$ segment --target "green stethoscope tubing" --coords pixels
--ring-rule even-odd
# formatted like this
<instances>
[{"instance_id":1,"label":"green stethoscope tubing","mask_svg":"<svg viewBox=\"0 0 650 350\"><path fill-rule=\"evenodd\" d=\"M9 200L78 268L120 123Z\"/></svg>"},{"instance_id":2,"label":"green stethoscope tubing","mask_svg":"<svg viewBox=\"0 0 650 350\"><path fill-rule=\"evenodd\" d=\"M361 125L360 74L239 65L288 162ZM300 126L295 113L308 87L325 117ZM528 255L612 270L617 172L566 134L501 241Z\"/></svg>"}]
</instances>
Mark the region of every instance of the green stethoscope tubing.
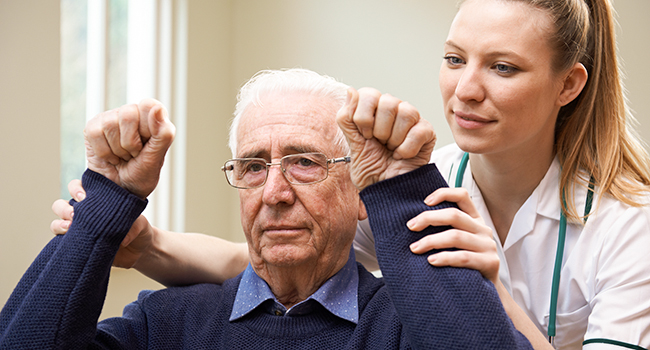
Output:
<instances>
[{"instance_id":1,"label":"green stethoscope tubing","mask_svg":"<svg viewBox=\"0 0 650 350\"><path fill-rule=\"evenodd\" d=\"M551 292L551 298L549 314L549 324L547 332L551 343L556 334L556 325L557 305L561 272L566 234L566 217L563 211L561 211L560 218L560 225L558 235L558 241L556 254L553 273ZM465 152L460 162L455 182L455 187L462 187L462 182L469 159L469 153ZM586 199L584 217L586 223L587 217L591 210L593 200L594 186L594 178L592 176L589 182L589 190ZM563 195L563 201L565 205L566 203Z\"/></svg>"}]
</instances>

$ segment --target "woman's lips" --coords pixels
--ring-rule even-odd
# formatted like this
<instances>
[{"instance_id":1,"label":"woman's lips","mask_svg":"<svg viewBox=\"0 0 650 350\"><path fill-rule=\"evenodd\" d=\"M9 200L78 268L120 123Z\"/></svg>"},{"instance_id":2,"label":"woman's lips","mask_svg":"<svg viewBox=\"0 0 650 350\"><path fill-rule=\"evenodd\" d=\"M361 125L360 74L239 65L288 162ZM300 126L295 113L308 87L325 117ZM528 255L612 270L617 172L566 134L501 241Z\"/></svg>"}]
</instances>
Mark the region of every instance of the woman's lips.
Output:
<instances>
[{"instance_id":1,"label":"woman's lips","mask_svg":"<svg viewBox=\"0 0 650 350\"><path fill-rule=\"evenodd\" d=\"M461 111L454 111L455 120L458 125L462 128L467 129L477 129L482 128L496 121L486 119L478 116L474 114L459 112Z\"/></svg>"}]
</instances>

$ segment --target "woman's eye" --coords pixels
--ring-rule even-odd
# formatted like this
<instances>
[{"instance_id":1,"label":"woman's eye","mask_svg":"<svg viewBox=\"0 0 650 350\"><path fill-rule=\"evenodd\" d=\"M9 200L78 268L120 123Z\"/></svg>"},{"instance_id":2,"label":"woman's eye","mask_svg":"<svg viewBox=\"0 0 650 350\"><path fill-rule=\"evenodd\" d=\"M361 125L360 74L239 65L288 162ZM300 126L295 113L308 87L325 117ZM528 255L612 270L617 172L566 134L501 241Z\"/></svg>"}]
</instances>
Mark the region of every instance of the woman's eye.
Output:
<instances>
[{"instance_id":1,"label":"woman's eye","mask_svg":"<svg viewBox=\"0 0 650 350\"><path fill-rule=\"evenodd\" d=\"M459 65L463 63L464 63L462 59L458 57L454 56L447 56L443 57L447 62L448 64L453 65Z\"/></svg>"},{"instance_id":2,"label":"woman's eye","mask_svg":"<svg viewBox=\"0 0 650 350\"><path fill-rule=\"evenodd\" d=\"M515 72L516 70L517 69L513 67L508 65L502 64L497 64L494 66L496 71L499 73L506 74L510 74Z\"/></svg>"}]
</instances>

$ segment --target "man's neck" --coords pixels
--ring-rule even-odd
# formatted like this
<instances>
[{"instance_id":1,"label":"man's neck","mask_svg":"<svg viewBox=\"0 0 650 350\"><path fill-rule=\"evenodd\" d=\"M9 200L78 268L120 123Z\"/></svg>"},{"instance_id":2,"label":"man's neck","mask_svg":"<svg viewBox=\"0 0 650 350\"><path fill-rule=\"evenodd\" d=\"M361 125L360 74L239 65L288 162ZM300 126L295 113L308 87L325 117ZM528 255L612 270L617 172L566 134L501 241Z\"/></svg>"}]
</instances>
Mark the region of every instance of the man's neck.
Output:
<instances>
[{"instance_id":1,"label":"man's neck","mask_svg":"<svg viewBox=\"0 0 650 350\"><path fill-rule=\"evenodd\" d=\"M335 259L329 258L323 258L318 261L310 261L299 264L286 266L274 266L266 264L260 259L251 256L251 264L256 274L268 284L276 299L288 309L300 302L307 299L313 294L330 278L344 267L349 257L349 254L342 254Z\"/></svg>"}]
</instances>

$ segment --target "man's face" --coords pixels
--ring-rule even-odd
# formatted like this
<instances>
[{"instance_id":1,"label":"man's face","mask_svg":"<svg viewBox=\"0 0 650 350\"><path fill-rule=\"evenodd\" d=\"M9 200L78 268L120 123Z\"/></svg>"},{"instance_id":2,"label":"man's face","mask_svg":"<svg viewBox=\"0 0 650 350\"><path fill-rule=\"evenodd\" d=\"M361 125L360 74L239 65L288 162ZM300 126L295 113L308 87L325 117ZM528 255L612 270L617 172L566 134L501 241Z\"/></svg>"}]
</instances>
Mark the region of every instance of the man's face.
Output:
<instances>
[{"instance_id":1,"label":"man's face","mask_svg":"<svg viewBox=\"0 0 650 350\"><path fill-rule=\"evenodd\" d=\"M352 183L345 163L330 164L329 177L321 182L309 185L296 185L289 183L283 175L279 166L270 167L266 184L261 188L239 190L242 225L248 242L252 265L257 269L272 267L295 267L312 263L314 268L334 268L347 260L349 249L355 233L360 207L358 192ZM238 158L262 158L271 163L278 163L283 156L300 153L319 152L330 158L341 157L345 155L341 149L335 145L336 126L335 119L338 105L328 98L316 97L301 93L274 94L263 97L263 107L249 106L243 114L238 131Z\"/></svg>"}]
</instances>

